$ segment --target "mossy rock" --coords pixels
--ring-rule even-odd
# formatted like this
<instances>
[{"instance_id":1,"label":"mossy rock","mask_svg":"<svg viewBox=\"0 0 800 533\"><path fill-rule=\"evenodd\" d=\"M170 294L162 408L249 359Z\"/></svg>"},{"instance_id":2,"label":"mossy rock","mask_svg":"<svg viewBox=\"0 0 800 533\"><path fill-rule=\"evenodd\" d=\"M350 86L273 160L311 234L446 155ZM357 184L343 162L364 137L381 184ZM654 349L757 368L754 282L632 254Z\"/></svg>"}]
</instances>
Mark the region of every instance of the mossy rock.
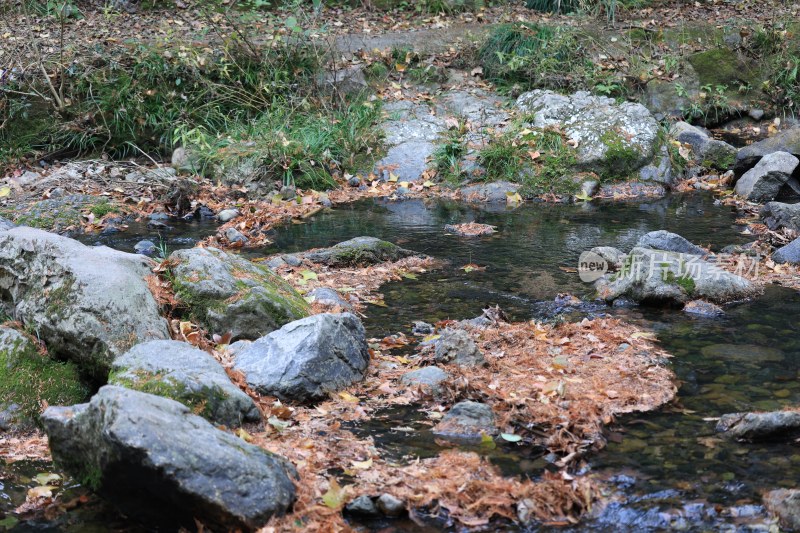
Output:
<instances>
[{"instance_id":1,"label":"mossy rock","mask_svg":"<svg viewBox=\"0 0 800 533\"><path fill-rule=\"evenodd\" d=\"M726 48L716 48L689 56L688 60L697 74L702 86L709 85L713 87L720 86L727 86L734 89L739 84L757 86L758 74L756 69L738 56L735 52Z\"/></svg>"},{"instance_id":2,"label":"mossy rock","mask_svg":"<svg viewBox=\"0 0 800 533\"><path fill-rule=\"evenodd\" d=\"M114 361L108 383L172 399L186 405L195 413L214 423L236 428L244 422L256 422L261 418L257 407L251 398L230 381L223 367L209 354L186 343L175 341L152 341L138 345Z\"/></svg>"},{"instance_id":3,"label":"mossy rock","mask_svg":"<svg viewBox=\"0 0 800 533\"><path fill-rule=\"evenodd\" d=\"M311 251L300 255L314 263L318 263L333 267L365 266L390 261L394 261L414 255L415 253L374 237L357 237L337 244L333 247Z\"/></svg>"},{"instance_id":4,"label":"mossy rock","mask_svg":"<svg viewBox=\"0 0 800 533\"><path fill-rule=\"evenodd\" d=\"M281 327L287 323L308 316L310 309L304 298L285 281L266 267L214 248L197 248L175 252L169 257L177 263L172 271L174 288L179 300L188 307L190 315L213 333L231 333L234 339L256 339Z\"/></svg>"},{"instance_id":5,"label":"mossy rock","mask_svg":"<svg viewBox=\"0 0 800 533\"><path fill-rule=\"evenodd\" d=\"M39 352L33 342L24 334L8 327L0 326L0 430L13 426L24 426L36 424L42 409L48 405L72 405L86 400L90 393L88 387L82 382L75 363L56 361Z\"/></svg>"}]
</instances>

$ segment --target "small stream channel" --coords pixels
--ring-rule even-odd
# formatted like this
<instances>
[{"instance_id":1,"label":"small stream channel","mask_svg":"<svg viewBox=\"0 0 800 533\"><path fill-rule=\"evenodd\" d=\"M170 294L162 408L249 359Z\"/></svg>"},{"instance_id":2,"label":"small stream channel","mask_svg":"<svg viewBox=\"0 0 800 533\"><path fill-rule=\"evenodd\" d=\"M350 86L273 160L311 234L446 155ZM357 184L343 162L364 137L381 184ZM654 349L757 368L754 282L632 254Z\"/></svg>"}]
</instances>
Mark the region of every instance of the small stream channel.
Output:
<instances>
[{"instance_id":1,"label":"small stream channel","mask_svg":"<svg viewBox=\"0 0 800 533\"><path fill-rule=\"evenodd\" d=\"M640 308L604 310L655 330L664 348L675 356L671 363L681 383L677 402L657 412L626 417L610 430L608 448L590 459L591 471L617 484L619 502L580 526L579 530L636 531L684 528L690 530L750 530L747 521L762 514L759 490L795 485L800 475L800 452L790 444L739 444L718 438L711 419L727 412L776 408L800 404L800 342L796 317L800 315L800 293L778 287L769 287L761 298L731 307L723 318L693 318L679 311ZM369 200L323 212L303 224L289 224L275 230L273 245L258 254L299 251L332 244L360 235L376 236L447 261L445 268L382 287L387 307L370 306L365 324L372 337L409 331L412 321L473 318L489 305L499 304L513 320L527 320L536 315L537 302L552 300L560 292L589 297L592 289L571 272L581 252L602 244L628 250L642 234L664 228L717 251L725 245L748 242L731 209L715 204L713 196L697 193L635 203L590 203L574 205L527 204L515 210L479 208L444 200L390 202ZM372 435L383 452L397 458L437 454L437 446L412 409L389 411L353 430L362 435ZM25 463L0 469L0 512L8 512L23 501L28 477L49 468L47 464ZM507 474L537 477L546 466L539 450L518 450L505 446L493 454L493 459ZM105 509L89 506L89 511L68 514L56 523L16 525L14 531L73 531L108 530L96 522ZM495 225L498 233L486 238L461 238L444 233L443 225L473 221ZM127 250L147 233L136 234L131 227L128 232L104 243ZM410 523L369 524L401 531L432 531ZM419 429L401 437L391 430L399 425ZM188 237L197 238L208 228L186 227ZM488 268L467 273L460 268L471 262Z\"/></svg>"}]
</instances>

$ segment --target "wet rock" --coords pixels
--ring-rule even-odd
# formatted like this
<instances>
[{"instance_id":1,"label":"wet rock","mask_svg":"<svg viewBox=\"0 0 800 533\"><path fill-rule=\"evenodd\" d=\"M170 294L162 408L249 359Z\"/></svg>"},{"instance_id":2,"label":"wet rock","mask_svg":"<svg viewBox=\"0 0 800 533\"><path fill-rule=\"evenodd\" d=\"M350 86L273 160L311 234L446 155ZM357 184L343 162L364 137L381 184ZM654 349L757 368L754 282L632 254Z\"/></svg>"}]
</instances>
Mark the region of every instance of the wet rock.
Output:
<instances>
[{"instance_id":1,"label":"wet rock","mask_svg":"<svg viewBox=\"0 0 800 533\"><path fill-rule=\"evenodd\" d=\"M0 326L0 430L7 430L13 427L31 426L37 421L42 405L67 405L85 400L89 394L89 389L81 382L78 371L74 363L56 361L40 353L37 347L31 339L10 327Z\"/></svg>"},{"instance_id":2,"label":"wet rock","mask_svg":"<svg viewBox=\"0 0 800 533\"><path fill-rule=\"evenodd\" d=\"M332 289L324 287L320 287L308 293L307 298L310 298L313 303L316 303L329 308L338 308L345 311L353 311L353 306L341 297L338 292Z\"/></svg>"},{"instance_id":3,"label":"wet rock","mask_svg":"<svg viewBox=\"0 0 800 533\"><path fill-rule=\"evenodd\" d=\"M337 244L332 247L303 253L302 257L314 263L319 263L334 267L371 265L388 261L394 261L414 255L415 253L374 237L357 237Z\"/></svg>"},{"instance_id":4,"label":"wet rock","mask_svg":"<svg viewBox=\"0 0 800 533\"><path fill-rule=\"evenodd\" d=\"M660 305L672 305L683 304L694 299L705 299L715 303L723 303L749 297L757 294L757 288L747 279L728 272L696 256L689 256L680 253L635 247L628 256L619 272L603 276L595 284L599 297L609 302L621 297L626 297L636 302Z\"/></svg>"},{"instance_id":5,"label":"wet rock","mask_svg":"<svg viewBox=\"0 0 800 533\"><path fill-rule=\"evenodd\" d=\"M223 334L228 332L232 333L234 339L256 339L292 321L308 315L309 309L307 302L287 283L268 268L249 261L237 255L213 248L195 248L173 252L170 257L177 264L173 269L175 290L180 301L188 306L191 314L213 333Z\"/></svg>"},{"instance_id":6,"label":"wet rock","mask_svg":"<svg viewBox=\"0 0 800 533\"><path fill-rule=\"evenodd\" d=\"M441 334L435 345L435 361L442 363L454 363L461 366L471 366L480 365L485 362L484 358L478 347L466 331L459 329L446 329Z\"/></svg>"},{"instance_id":7,"label":"wet rock","mask_svg":"<svg viewBox=\"0 0 800 533\"><path fill-rule=\"evenodd\" d=\"M673 169L671 161L668 155L660 155L654 163L643 167L639 171L639 179L644 182L655 182L671 188L678 179Z\"/></svg>"},{"instance_id":8,"label":"wet rock","mask_svg":"<svg viewBox=\"0 0 800 533\"><path fill-rule=\"evenodd\" d=\"M405 502L390 494L384 493L377 499L377 507L382 513L388 516L397 516L405 512L406 507Z\"/></svg>"},{"instance_id":9,"label":"wet rock","mask_svg":"<svg viewBox=\"0 0 800 533\"><path fill-rule=\"evenodd\" d=\"M748 110L748 116L754 120L759 121L764 118L765 114L765 111L761 109L755 108Z\"/></svg>"},{"instance_id":10,"label":"wet rock","mask_svg":"<svg viewBox=\"0 0 800 533\"><path fill-rule=\"evenodd\" d=\"M169 399L116 386L104 386L88 404L47 408L42 418L54 460L77 479L114 503L125 513L146 521L150 520L162 523L166 517L194 529L195 518L208 527L224 531L239 528L254 529L264 524L270 517L284 513L295 499L295 490L291 478L296 476L294 468L284 459L216 428L203 418L192 414L186 406Z\"/></svg>"},{"instance_id":11,"label":"wet rock","mask_svg":"<svg viewBox=\"0 0 800 533\"><path fill-rule=\"evenodd\" d=\"M371 497L367 495L360 495L346 505L346 510L351 513L367 516L376 516L380 514L380 510L376 507L375 503Z\"/></svg>"},{"instance_id":12,"label":"wet rock","mask_svg":"<svg viewBox=\"0 0 800 533\"><path fill-rule=\"evenodd\" d=\"M401 384L411 387L421 387L433 394L439 394L442 390L441 384L449 378L449 374L436 366L428 366L416 370L405 373L400 380Z\"/></svg>"},{"instance_id":13,"label":"wet rock","mask_svg":"<svg viewBox=\"0 0 800 533\"><path fill-rule=\"evenodd\" d=\"M416 321L413 323L412 332L413 334L423 336L432 335L435 331L434 326L426 322L422 321Z\"/></svg>"},{"instance_id":14,"label":"wet rock","mask_svg":"<svg viewBox=\"0 0 800 533\"><path fill-rule=\"evenodd\" d=\"M19 226L25 226L52 231L56 233L65 233L79 228L83 218L83 212L98 203L98 199L90 195L78 194L74 194L66 196L38 201L26 206L18 206L12 216L15 224Z\"/></svg>"},{"instance_id":15,"label":"wet rock","mask_svg":"<svg viewBox=\"0 0 800 533\"><path fill-rule=\"evenodd\" d=\"M692 300L694 301L687 302L683 309L684 312L697 316L708 317L716 317L724 315L724 310L720 307L712 303L701 300Z\"/></svg>"},{"instance_id":16,"label":"wet rock","mask_svg":"<svg viewBox=\"0 0 800 533\"><path fill-rule=\"evenodd\" d=\"M234 368L244 374L248 384L261 394L275 395L282 399L298 401L312 401L325 399L329 394L347 387L363 379L369 362L369 355L363 326L357 317L349 313L339 314L318 314L291 323L254 342L240 351L235 357Z\"/></svg>"},{"instance_id":17,"label":"wet rock","mask_svg":"<svg viewBox=\"0 0 800 533\"><path fill-rule=\"evenodd\" d=\"M31 228L19 227L0 233L0 312L15 317L36 332L54 356L74 361L86 374L105 380L112 361L137 343L149 340L169 338L168 328L144 279L152 273L147 259L139 255L121 252L105 247L89 247L71 239Z\"/></svg>"},{"instance_id":18,"label":"wet rock","mask_svg":"<svg viewBox=\"0 0 800 533\"><path fill-rule=\"evenodd\" d=\"M670 135L680 143L691 145L693 159L698 163L721 170L727 170L733 167L736 160L737 149L729 144L712 138L703 130L684 122L677 122L670 131Z\"/></svg>"},{"instance_id":19,"label":"wet rock","mask_svg":"<svg viewBox=\"0 0 800 533\"><path fill-rule=\"evenodd\" d=\"M2 217L0 217L0 231L3 231L8 230L16 226L15 225L15 224L8 220Z\"/></svg>"},{"instance_id":20,"label":"wet rock","mask_svg":"<svg viewBox=\"0 0 800 533\"><path fill-rule=\"evenodd\" d=\"M220 211L217 215L218 220L222 223L228 222L240 216L240 212L236 209L227 209Z\"/></svg>"},{"instance_id":21,"label":"wet rock","mask_svg":"<svg viewBox=\"0 0 800 533\"><path fill-rule=\"evenodd\" d=\"M227 241L231 243L245 243L248 241L247 237L235 228L230 227L226 229L224 234Z\"/></svg>"},{"instance_id":22,"label":"wet rock","mask_svg":"<svg viewBox=\"0 0 800 533\"><path fill-rule=\"evenodd\" d=\"M362 183L361 178L358 176L351 176L348 180L347 184L351 187L359 187Z\"/></svg>"},{"instance_id":23,"label":"wet rock","mask_svg":"<svg viewBox=\"0 0 800 533\"><path fill-rule=\"evenodd\" d=\"M150 214L148 218L149 222L166 222L170 220L170 216L163 212L155 212Z\"/></svg>"},{"instance_id":24,"label":"wet rock","mask_svg":"<svg viewBox=\"0 0 800 533\"><path fill-rule=\"evenodd\" d=\"M783 438L790 439L800 434L800 411L776 411L774 412L752 413L738 413L726 414L721 417L717 425L716 430L736 439L747 440L771 440Z\"/></svg>"},{"instance_id":25,"label":"wet rock","mask_svg":"<svg viewBox=\"0 0 800 533\"><path fill-rule=\"evenodd\" d=\"M765 156L777 152L786 152L800 159L800 127L794 127L782 131L771 137L744 147L739 150L736 157L735 170L736 175L740 176L753 167Z\"/></svg>"},{"instance_id":26,"label":"wet rock","mask_svg":"<svg viewBox=\"0 0 800 533\"><path fill-rule=\"evenodd\" d=\"M297 192L296 188L292 185L283 185L280 189L279 193L283 200L294 200L297 196Z\"/></svg>"},{"instance_id":27,"label":"wet rock","mask_svg":"<svg viewBox=\"0 0 800 533\"><path fill-rule=\"evenodd\" d=\"M549 91L535 90L521 95L515 105L524 112L533 115L532 126L542 128L556 126L564 130L570 139L577 142L577 160L579 168L600 173L621 176L629 175L649 163L654 157L659 127L658 122L642 104L627 102L618 105L615 100L581 91L568 96Z\"/></svg>"},{"instance_id":28,"label":"wet rock","mask_svg":"<svg viewBox=\"0 0 800 533\"><path fill-rule=\"evenodd\" d=\"M735 193L753 202L763 202L773 200L778 194L800 163L798 158L786 152L774 152L763 157L753 168L749 170L735 183Z\"/></svg>"},{"instance_id":29,"label":"wet rock","mask_svg":"<svg viewBox=\"0 0 800 533\"><path fill-rule=\"evenodd\" d=\"M760 215L766 225L773 230L784 228L790 229L796 231L800 231L800 204L790 204L778 202L769 202L760 210Z\"/></svg>"},{"instance_id":30,"label":"wet rock","mask_svg":"<svg viewBox=\"0 0 800 533\"><path fill-rule=\"evenodd\" d=\"M482 403L470 401L463 401L456 404L447 412L439 423L432 430L435 436L458 440L475 440L480 441L484 435L493 435L498 432L495 417L490 406Z\"/></svg>"},{"instance_id":31,"label":"wet rock","mask_svg":"<svg viewBox=\"0 0 800 533\"><path fill-rule=\"evenodd\" d=\"M788 531L800 531L800 490L794 489L780 489L767 492L763 498L764 503L771 513L777 517L782 527Z\"/></svg>"},{"instance_id":32,"label":"wet rock","mask_svg":"<svg viewBox=\"0 0 800 533\"><path fill-rule=\"evenodd\" d=\"M497 182L483 183L466 186L460 189L461 194L464 199L469 202L506 203L509 196L516 194L521 185L505 181L495 181Z\"/></svg>"},{"instance_id":33,"label":"wet rock","mask_svg":"<svg viewBox=\"0 0 800 533\"><path fill-rule=\"evenodd\" d=\"M753 345L739 344L715 344L704 346L701 350L701 354L710 359L725 359L742 361L747 362L778 362L783 361L785 357L782 351L778 349Z\"/></svg>"},{"instance_id":34,"label":"wet rock","mask_svg":"<svg viewBox=\"0 0 800 533\"><path fill-rule=\"evenodd\" d=\"M622 266L624 260L628 255L616 248L607 246L603 246L601 247L596 247L591 249L590 252L596 254L608 263L610 269L617 270Z\"/></svg>"},{"instance_id":35,"label":"wet rock","mask_svg":"<svg viewBox=\"0 0 800 533\"><path fill-rule=\"evenodd\" d=\"M667 190L662 184L650 182L651 183L634 181L632 182L608 182L602 183L598 195L604 198L635 200L642 199L659 198L667 195Z\"/></svg>"},{"instance_id":36,"label":"wet rock","mask_svg":"<svg viewBox=\"0 0 800 533\"><path fill-rule=\"evenodd\" d=\"M751 256L757 256L758 254L757 246L759 245L758 241L753 241L753 242L740 245L738 244L724 246L719 253L726 254L737 254Z\"/></svg>"},{"instance_id":37,"label":"wet rock","mask_svg":"<svg viewBox=\"0 0 800 533\"><path fill-rule=\"evenodd\" d=\"M253 400L238 387L231 382L221 364L209 354L186 343L171 341L152 341L140 344L114 361L108 383L173 399L187 406L193 411L214 423L237 428L244 422L259 421L261 417Z\"/></svg>"},{"instance_id":38,"label":"wet rock","mask_svg":"<svg viewBox=\"0 0 800 533\"><path fill-rule=\"evenodd\" d=\"M703 248L695 245L680 235L663 230L658 230L646 234L639 239L635 246L638 247L656 250L661 250L679 253L703 256L707 253Z\"/></svg>"},{"instance_id":39,"label":"wet rock","mask_svg":"<svg viewBox=\"0 0 800 533\"><path fill-rule=\"evenodd\" d=\"M358 94L366 90L368 85L361 65L355 65L344 68L340 68L336 70L323 73L319 77L318 82L322 89L341 95L351 95Z\"/></svg>"},{"instance_id":40,"label":"wet rock","mask_svg":"<svg viewBox=\"0 0 800 533\"><path fill-rule=\"evenodd\" d=\"M569 294L560 294L550 301L535 302L532 307L532 314L535 319L547 321L559 320L568 315L582 315L590 317L600 311L607 310L607 305L603 302L588 302Z\"/></svg>"},{"instance_id":41,"label":"wet rock","mask_svg":"<svg viewBox=\"0 0 800 533\"><path fill-rule=\"evenodd\" d=\"M138 254L146 256L151 257L155 256L158 250L157 246L152 241L146 240L142 240L134 245L134 252Z\"/></svg>"},{"instance_id":42,"label":"wet rock","mask_svg":"<svg viewBox=\"0 0 800 533\"><path fill-rule=\"evenodd\" d=\"M796 264L800 263L800 238L798 238L774 252L771 257L774 262L779 263L783 263Z\"/></svg>"}]
</instances>

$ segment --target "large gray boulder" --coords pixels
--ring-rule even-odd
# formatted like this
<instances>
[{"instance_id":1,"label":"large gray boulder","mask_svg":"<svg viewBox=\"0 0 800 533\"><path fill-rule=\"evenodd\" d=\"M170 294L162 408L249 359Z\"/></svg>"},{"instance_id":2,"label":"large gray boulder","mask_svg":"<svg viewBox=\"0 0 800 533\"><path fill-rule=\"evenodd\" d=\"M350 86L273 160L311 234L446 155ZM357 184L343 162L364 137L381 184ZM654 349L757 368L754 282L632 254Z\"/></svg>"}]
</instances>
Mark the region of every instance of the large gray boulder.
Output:
<instances>
[{"instance_id":1,"label":"large gray boulder","mask_svg":"<svg viewBox=\"0 0 800 533\"><path fill-rule=\"evenodd\" d=\"M800 231L800 204L790 204L778 202L769 202L760 210L760 215L766 225L773 230L784 228L796 231Z\"/></svg>"},{"instance_id":2,"label":"large gray boulder","mask_svg":"<svg viewBox=\"0 0 800 533\"><path fill-rule=\"evenodd\" d=\"M7 430L13 427L33 425L37 420L43 405L68 405L83 401L89 396L89 388L81 382L75 363L58 361L40 353L38 348L30 338L22 333L11 328L0 325L0 431Z\"/></svg>"},{"instance_id":3,"label":"large gray boulder","mask_svg":"<svg viewBox=\"0 0 800 533\"><path fill-rule=\"evenodd\" d=\"M580 168L612 176L627 176L652 161L655 154L659 129L659 124L648 110L642 104L627 102L619 104L613 99L601 96L593 96L589 92L581 91L568 96L545 90L535 90L521 95L515 104L523 112L532 115L532 126L540 128L556 126L563 129L569 138L577 143L577 161Z\"/></svg>"},{"instance_id":4,"label":"large gray boulder","mask_svg":"<svg viewBox=\"0 0 800 533\"><path fill-rule=\"evenodd\" d=\"M435 366L427 366L405 373L400 379L400 384L410 387L419 387L435 395L440 394L443 390L442 383L449 379L449 374L443 370Z\"/></svg>"},{"instance_id":5,"label":"large gray boulder","mask_svg":"<svg viewBox=\"0 0 800 533\"><path fill-rule=\"evenodd\" d=\"M421 179L435 150L435 144L439 136L445 129L445 120L436 114L426 104L416 104L407 100L389 103L384 108L387 118L382 125L387 150L387 154L375 164L375 174L387 181L393 173L401 181L416 181Z\"/></svg>"},{"instance_id":6,"label":"large gray boulder","mask_svg":"<svg viewBox=\"0 0 800 533\"><path fill-rule=\"evenodd\" d=\"M777 263L800 264L800 238L797 238L788 244L782 247L772 254L772 260Z\"/></svg>"},{"instance_id":7,"label":"large gray boulder","mask_svg":"<svg viewBox=\"0 0 800 533\"><path fill-rule=\"evenodd\" d=\"M167 519L194 528L194 518L213 530L254 529L262 525L272 516L284 513L295 500L294 468L284 459L217 428L182 404L166 398L111 385L101 388L89 403L65 407L51 407L41 416L55 462L83 483L114 503L124 512L140 519L163 522Z\"/></svg>"},{"instance_id":8,"label":"large gray boulder","mask_svg":"<svg viewBox=\"0 0 800 533\"><path fill-rule=\"evenodd\" d=\"M691 146L693 158L697 163L723 170L727 170L733 167L736 161L737 149L729 144L712 138L703 130L684 122L678 122L670 129L670 136L679 142Z\"/></svg>"},{"instance_id":9,"label":"large gray boulder","mask_svg":"<svg viewBox=\"0 0 800 533\"><path fill-rule=\"evenodd\" d=\"M364 329L359 319L353 313L337 314L318 314L291 323L241 349L235 355L234 368L243 373L249 386L261 394L277 396L282 399L304 402L325 399L331 393L347 387L363 379L369 362L369 355Z\"/></svg>"},{"instance_id":10,"label":"large gray boulder","mask_svg":"<svg viewBox=\"0 0 800 533\"><path fill-rule=\"evenodd\" d=\"M704 249L692 243L680 235L663 230L648 232L638 240L635 246L637 247L669 251L679 253L704 256L707 252Z\"/></svg>"},{"instance_id":11,"label":"large gray boulder","mask_svg":"<svg viewBox=\"0 0 800 533\"><path fill-rule=\"evenodd\" d=\"M794 489L778 489L767 492L764 496L763 500L766 506L779 520L780 524L784 529L784 531L800 531L800 490Z\"/></svg>"},{"instance_id":12,"label":"large gray boulder","mask_svg":"<svg viewBox=\"0 0 800 533\"><path fill-rule=\"evenodd\" d=\"M787 152L775 152L764 156L754 167L746 172L735 184L735 193L750 201L757 202L764 202L773 200L787 182L800 163L798 158Z\"/></svg>"},{"instance_id":13,"label":"large gray boulder","mask_svg":"<svg viewBox=\"0 0 800 533\"><path fill-rule=\"evenodd\" d=\"M717 425L717 431L723 432L730 437L743 440L767 440L779 438L792 438L800 434L800 411L776 411L774 412L750 413L736 413L726 414L721 417Z\"/></svg>"},{"instance_id":14,"label":"large gray boulder","mask_svg":"<svg viewBox=\"0 0 800 533\"><path fill-rule=\"evenodd\" d=\"M98 379L105 379L112 361L136 344L148 340L169 338L167 323L160 315L158 306L144 278L152 274L149 262L143 256L116 251L106 247L88 247L74 240L32 228L18 227L0 233L0 311L19 320L37 333L52 355L76 362L84 372Z\"/></svg>"},{"instance_id":15,"label":"large gray boulder","mask_svg":"<svg viewBox=\"0 0 800 533\"><path fill-rule=\"evenodd\" d=\"M173 252L169 258L177 264L173 268L175 292L180 301L188 306L191 314L213 333L224 334L230 332L233 339L256 339L294 320L307 316L309 312L309 305L288 283L266 267L215 248L196 248Z\"/></svg>"},{"instance_id":16,"label":"large gray boulder","mask_svg":"<svg viewBox=\"0 0 800 533\"><path fill-rule=\"evenodd\" d=\"M745 278L728 272L696 256L667 251L635 247L626 258L620 270L615 273L607 274L596 281L595 285L599 297L609 302L623 297L642 303L668 305L683 304L691 300L705 299L715 303L723 303L746 298L757 294L757 288Z\"/></svg>"},{"instance_id":17,"label":"large gray boulder","mask_svg":"<svg viewBox=\"0 0 800 533\"><path fill-rule=\"evenodd\" d=\"M244 422L260 421L260 413L253 400L230 381L222 365L211 355L186 343L171 341L152 341L140 344L114 361L108 383L170 398L187 405L194 412L215 423L231 427L238 427Z\"/></svg>"},{"instance_id":18,"label":"large gray boulder","mask_svg":"<svg viewBox=\"0 0 800 533\"><path fill-rule=\"evenodd\" d=\"M735 172L738 177L753 167L766 155L776 152L785 152L800 158L800 127L795 127L785 130L773 136L740 149L736 157Z\"/></svg>"},{"instance_id":19,"label":"large gray boulder","mask_svg":"<svg viewBox=\"0 0 800 533\"><path fill-rule=\"evenodd\" d=\"M328 248L315 250L303 253L301 257L315 263L323 264L333 267L356 266L366 266L388 261L394 261L414 255L415 252L401 248L389 242L373 237L362 236L345 241Z\"/></svg>"}]
</instances>

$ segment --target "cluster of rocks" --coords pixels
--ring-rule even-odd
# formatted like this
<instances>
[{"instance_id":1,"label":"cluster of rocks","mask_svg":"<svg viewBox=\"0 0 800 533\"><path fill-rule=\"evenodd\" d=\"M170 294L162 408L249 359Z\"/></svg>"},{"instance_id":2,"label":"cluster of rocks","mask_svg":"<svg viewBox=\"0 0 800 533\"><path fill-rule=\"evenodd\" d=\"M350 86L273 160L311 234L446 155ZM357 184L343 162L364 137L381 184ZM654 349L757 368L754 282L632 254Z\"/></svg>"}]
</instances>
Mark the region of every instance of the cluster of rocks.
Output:
<instances>
[{"instance_id":1,"label":"cluster of rocks","mask_svg":"<svg viewBox=\"0 0 800 533\"><path fill-rule=\"evenodd\" d=\"M611 247L594 248L592 252L606 261L609 271L594 282L599 298L613 304L619 301L633 301L639 303L684 307L689 312L712 316L722 313L716 305L744 299L758 294L758 287L745 278L727 271L716 265L710 253L678 235L662 230L643 235L628 254Z\"/></svg>"},{"instance_id":2,"label":"cluster of rocks","mask_svg":"<svg viewBox=\"0 0 800 533\"><path fill-rule=\"evenodd\" d=\"M145 257L100 247L87 247L69 238L0 221L0 311L36 331L49 352L43 356L34 340L14 329L0 326L0 427L7 428L35 422L44 425L57 464L126 512L165 527L203 522L207 527L253 529L289 509L295 498L295 470L285 459L248 444L224 429L263 419L252 398L233 383L223 365L209 353L182 342L169 340L169 327L147 285L152 266ZM180 302L211 332L229 333L241 340L231 345L232 365L254 390L296 402L317 401L364 378L370 360L365 331L359 319L351 313L309 315L308 304L295 290L266 267L213 248L176 251L171 258L172 274ZM408 252L378 241L381 254L403 254ZM319 259L337 264L341 247ZM86 403L92 385L107 383ZM367 260L382 260L383 255L372 253ZM52 405L39 416L41 403Z\"/></svg>"}]
</instances>

